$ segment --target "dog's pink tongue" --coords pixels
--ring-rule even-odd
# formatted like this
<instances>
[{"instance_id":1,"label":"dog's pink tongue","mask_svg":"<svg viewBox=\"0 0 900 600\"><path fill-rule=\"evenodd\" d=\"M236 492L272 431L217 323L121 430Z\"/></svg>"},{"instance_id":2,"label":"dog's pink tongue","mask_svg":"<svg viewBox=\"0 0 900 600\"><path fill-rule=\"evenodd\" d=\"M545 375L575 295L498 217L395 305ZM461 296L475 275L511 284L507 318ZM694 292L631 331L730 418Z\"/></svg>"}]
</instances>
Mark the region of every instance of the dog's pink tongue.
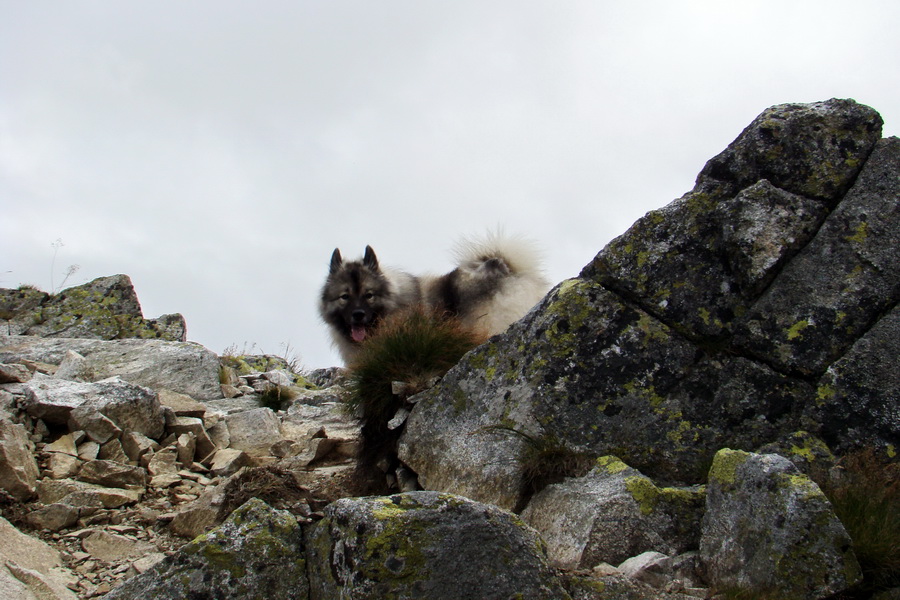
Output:
<instances>
[{"instance_id":1,"label":"dog's pink tongue","mask_svg":"<svg viewBox=\"0 0 900 600\"><path fill-rule=\"evenodd\" d=\"M361 325L355 325L351 327L351 335L352 339L356 342L361 342L365 339L366 335L366 328Z\"/></svg>"}]
</instances>

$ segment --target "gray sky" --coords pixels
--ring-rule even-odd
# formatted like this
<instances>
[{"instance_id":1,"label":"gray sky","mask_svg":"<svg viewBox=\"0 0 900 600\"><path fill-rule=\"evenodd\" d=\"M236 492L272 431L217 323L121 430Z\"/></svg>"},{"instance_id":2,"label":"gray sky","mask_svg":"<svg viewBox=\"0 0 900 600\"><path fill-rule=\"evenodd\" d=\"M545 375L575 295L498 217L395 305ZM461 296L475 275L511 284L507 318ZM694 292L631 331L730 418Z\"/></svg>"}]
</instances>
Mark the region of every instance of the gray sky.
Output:
<instances>
[{"instance_id":1,"label":"gray sky","mask_svg":"<svg viewBox=\"0 0 900 600\"><path fill-rule=\"evenodd\" d=\"M316 300L334 246L355 257L371 243L383 262L415 272L443 272L451 267L449 250L457 238L498 226L536 240L545 254L547 275L554 283L577 274L596 252L649 210L663 206L690 189L700 168L769 105L851 97L878 110L886 120L885 135L898 135L899 112L900 4L894 0L638 1L310 1L0 1L0 288L30 283L48 291L59 285L69 264L81 266L65 286L120 272L131 276L147 318L178 311L186 317L189 338L212 349L291 354L309 368L339 364L316 313Z\"/></svg>"}]
</instances>

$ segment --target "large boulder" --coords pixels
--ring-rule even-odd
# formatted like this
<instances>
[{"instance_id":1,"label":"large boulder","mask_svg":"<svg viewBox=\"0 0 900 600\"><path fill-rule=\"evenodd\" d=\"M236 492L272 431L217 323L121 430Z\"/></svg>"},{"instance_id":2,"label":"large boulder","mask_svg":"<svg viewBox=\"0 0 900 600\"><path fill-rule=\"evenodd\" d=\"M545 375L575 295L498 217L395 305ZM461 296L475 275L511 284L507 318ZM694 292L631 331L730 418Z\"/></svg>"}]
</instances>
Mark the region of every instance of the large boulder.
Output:
<instances>
[{"instance_id":1,"label":"large boulder","mask_svg":"<svg viewBox=\"0 0 900 600\"><path fill-rule=\"evenodd\" d=\"M60 568L63 564L62 558L59 552L41 540L24 534L17 529L4 518L0 517L0 596L5 600L76 600L77 596L67 586L73 582L71 577L64 574Z\"/></svg>"},{"instance_id":2,"label":"large boulder","mask_svg":"<svg viewBox=\"0 0 900 600\"><path fill-rule=\"evenodd\" d=\"M259 499L252 499L239 508L218 528L197 538L152 568L118 586L105 596L105 600L181 600L185 598L215 598L219 600L243 600L249 598L266 598L270 600L302 600L308 597L308 582L302 530L291 513L272 509Z\"/></svg>"},{"instance_id":3,"label":"large boulder","mask_svg":"<svg viewBox=\"0 0 900 600\"><path fill-rule=\"evenodd\" d=\"M29 336L0 336L0 362L32 361L56 365L72 360L72 352L81 357L75 379L85 382L92 382L116 376L132 383L156 389L167 389L202 400L222 398L219 382L219 363L216 354L198 344L154 339L128 339L107 341L90 339L44 338ZM64 375L68 369L63 369L59 375Z\"/></svg>"},{"instance_id":4,"label":"large boulder","mask_svg":"<svg viewBox=\"0 0 900 600\"><path fill-rule=\"evenodd\" d=\"M0 315L8 321L10 333L19 335L100 339L145 338L157 338L184 342L186 330L182 315L167 315L149 320L144 319L139 302L130 278L125 275L115 275L96 279L86 284L66 289L56 294L50 295L25 286L16 290L0 289Z\"/></svg>"},{"instance_id":5,"label":"large boulder","mask_svg":"<svg viewBox=\"0 0 900 600\"><path fill-rule=\"evenodd\" d=\"M716 454L711 470L700 547L701 558L710 585L720 589L740 590L755 596L814 600L847 590L861 579L860 567L851 548L851 541L822 491L789 461L778 455L753 454L725 449Z\"/></svg>"},{"instance_id":6,"label":"large boulder","mask_svg":"<svg viewBox=\"0 0 900 600\"><path fill-rule=\"evenodd\" d=\"M851 101L833 100L807 105L781 105L763 112L726 151L708 163L692 191L663 209L650 212L600 252L577 278L561 283L526 317L465 357L435 387L419 395L399 443L399 457L418 474L422 486L520 510L527 499L527 474L538 449L553 444L570 453L596 457L611 454L665 485L702 483L714 454L723 446L750 451L803 430L847 449L853 445L841 419L850 415L856 428L851 435L889 454L900 438L893 373L896 354L877 343L895 327L887 314L900 298L900 204L897 200L900 140L880 140L881 118L875 111ZM866 371L863 360L883 366ZM867 409L879 416L866 423Z\"/></svg>"},{"instance_id":7,"label":"large boulder","mask_svg":"<svg viewBox=\"0 0 900 600\"><path fill-rule=\"evenodd\" d=\"M38 374L25 385L26 395L24 406L29 415L56 424L75 425L75 429L85 429L107 439L96 439L100 443L106 442L113 435L106 436L110 424L120 431L140 433L150 438L160 438L164 431L165 420L157 394L151 390L114 377L93 383L70 382Z\"/></svg>"},{"instance_id":8,"label":"large boulder","mask_svg":"<svg viewBox=\"0 0 900 600\"><path fill-rule=\"evenodd\" d=\"M705 497L702 489L659 488L650 479L613 457L602 457L587 475L547 486L532 499L521 515L523 520L538 531L546 542L551 565L567 569L589 569L601 563L618 564L629 558L651 550L667 554L676 554L696 547L699 541L699 527Z\"/></svg>"},{"instance_id":9,"label":"large boulder","mask_svg":"<svg viewBox=\"0 0 900 600\"><path fill-rule=\"evenodd\" d=\"M312 599L355 598L360 600L388 598L426 600L504 599L516 597L535 599L559 599L568 597L547 562L544 546L538 535L514 515L493 506L477 503L461 497L430 492L412 492L388 497L342 499L326 507L324 518L310 530L307 543Z\"/></svg>"}]
</instances>

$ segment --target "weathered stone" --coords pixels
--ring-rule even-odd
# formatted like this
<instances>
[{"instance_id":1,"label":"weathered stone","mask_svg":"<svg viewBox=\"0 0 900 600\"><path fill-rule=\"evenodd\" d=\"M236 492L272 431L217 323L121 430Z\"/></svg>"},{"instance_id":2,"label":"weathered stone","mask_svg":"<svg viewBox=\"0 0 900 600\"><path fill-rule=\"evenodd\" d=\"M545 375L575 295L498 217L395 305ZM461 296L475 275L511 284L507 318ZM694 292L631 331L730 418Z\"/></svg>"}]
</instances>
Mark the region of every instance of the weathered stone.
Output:
<instances>
[{"instance_id":1,"label":"weathered stone","mask_svg":"<svg viewBox=\"0 0 900 600\"><path fill-rule=\"evenodd\" d=\"M524 526L516 516L493 506L477 503L462 497L432 492L414 492L387 497L341 499L325 508L325 517L312 528L307 537L308 558L312 599L351 597L362 600L389 597L429 600L459 598L504 599L513 597L558 599L567 597L547 562L543 544L533 530Z\"/></svg>"},{"instance_id":2,"label":"weathered stone","mask_svg":"<svg viewBox=\"0 0 900 600\"><path fill-rule=\"evenodd\" d=\"M113 421L98 411L96 406L87 404L74 408L70 413L68 425L71 430L80 430L85 432L88 437L99 444L104 444L122 434L122 430Z\"/></svg>"},{"instance_id":3,"label":"weathered stone","mask_svg":"<svg viewBox=\"0 0 900 600\"><path fill-rule=\"evenodd\" d=\"M203 418L207 409L204 404L195 400L188 395L165 389L158 390L159 400L162 405L172 408L176 416L188 417Z\"/></svg>"},{"instance_id":4,"label":"weathered stone","mask_svg":"<svg viewBox=\"0 0 900 600\"><path fill-rule=\"evenodd\" d=\"M229 448L223 448L216 451L212 456L209 466L211 473L217 476L226 477L235 473L241 468L251 464L251 458L244 452L240 450Z\"/></svg>"},{"instance_id":5,"label":"weathered stone","mask_svg":"<svg viewBox=\"0 0 900 600\"><path fill-rule=\"evenodd\" d=\"M189 468L194 462L196 447L196 439L191 433L184 433L179 435L176 441L177 462L185 468Z\"/></svg>"},{"instance_id":6,"label":"weathered stone","mask_svg":"<svg viewBox=\"0 0 900 600\"><path fill-rule=\"evenodd\" d=\"M114 562L143 555L158 549L153 545L101 530L94 530L82 538L82 546L85 552L89 553L94 558L106 562Z\"/></svg>"},{"instance_id":7,"label":"weathered stone","mask_svg":"<svg viewBox=\"0 0 900 600\"><path fill-rule=\"evenodd\" d=\"M3 593L4 600L76 600L77 596L66 587L73 579L65 575L59 568L63 564L59 552L44 542L22 533L0 516L0 562L7 568L0 568L0 589Z\"/></svg>"},{"instance_id":8,"label":"weathered stone","mask_svg":"<svg viewBox=\"0 0 900 600\"><path fill-rule=\"evenodd\" d=\"M62 529L70 527L77 522L81 514L81 509L64 503L53 503L51 504L38 506L27 514L26 519L27 523L36 529L43 529L51 531L58 531Z\"/></svg>"},{"instance_id":9,"label":"weathered stone","mask_svg":"<svg viewBox=\"0 0 900 600\"><path fill-rule=\"evenodd\" d=\"M43 479L39 481L37 487L38 499L43 504L50 504L58 502L77 507L90 507L117 508L138 502L142 498L143 490L111 488L79 481Z\"/></svg>"},{"instance_id":10,"label":"weathered stone","mask_svg":"<svg viewBox=\"0 0 900 600\"><path fill-rule=\"evenodd\" d=\"M33 294L17 303L10 328L18 334L45 337L75 337L106 340L135 337L183 340L185 329L182 315L166 315L155 320L145 320L130 278L125 275L116 275L96 279L84 285L69 288L51 296Z\"/></svg>"},{"instance_id":11,"label":"weathered stone","mask_svg":"<svg viewBox=\"0 0 900 600\"><path fill-rule=\"evenodd\" d=\"M23 383L29 381L33 374L28 370L26 366L21 364L10 364L0 363L0 383Z\"/></svg>"},{"instance_id":12,"label":"weathered stone","mask_svg":"<svg viewBox=\"0 0 900 600\"><path fill-rule=\"evenodd\" d=\"M660 488L642 474L613 457L603 457L588 475L548 486L534 496L522 514L522 519L540 533L547 545L549 559L554 566L567 569L591 568L601 562L617 564L628 558L650 550L673 554L695 547L699 540L699 525L702 514L704 497L700 489Z\"/></svg>"},{"instance_id":13,"label":"weathered stone","mask_svg":"<svg viewBox=\"0 0 900 600\"><path fill-rule=\"evenodd\" d=\"M709 188L722 186L735 193L765 178L774 185L796 194L832 203L849 188L874 145L881 136L882 118L873 109L850 100L832 99L827 101L808 104L784 104L771 107L757 117L726 150L708 162L698 177L698 186Z\"/></svg>"},{"instance_id":14,"label":"weathered stone","mask_svg":"<svg viewBox=\"0 0 900 600\"><path fill-rule=\"evenodd\" d=\"M81 467L82 461L76 456L72 456L68 454L55 452L50 454L45 475L55 479L64 479L73 477L77 474Z\"/></svg>"},{"instance_id":15,"label":"weathered stone","mask_svg":"<svg viewBox=\"0 0 900 600\"><path fill-rule=\"evenodd\" d=\"M861 579L859 566L851 548L851 541L821 490L789 461L778 455L763 455L725 449L716 454L710 473L705 514L703 518L700 552L709 583L716 588L742 590L753 595L802 599L818 599L847 590Z\"/></svg>"},{"instance_id":16,"label":"weathered stone","mask_svg":"<svg viewBox=\"0 0 900 600\"><path fill-rule=\"evenodd\" d=\"M97 380L90 368L84 356L72 350L68 350L65 355L54 374L54 377L73 381L88 382Z\"/></svg>"},{"instance_id":17,"label":"weathered stone","mask_svg":"<svg viewBox=\"0 0 900 600\"><path fill-rule=\"evenodd\" d=\"M302 600L308 598L309 584L304 553L302 531L293 516L286 512L274 510L261 501L254 498L239 508L220 527L182 547L177 553L111 591L105 598L111 600L181 600L185 598L215 598L219 600L242 600L248 598L266 598L270 600Z\"/></svg>"},{"instance_id":18,"label":"weathered stone","mask_svg":"<svg viewBox=\"0 0 900 600\"><path fill-rule=\"evenodd\" d=\"M12 422L0 416L0 490L6 491L13 497L20 500L26 500L34 495L39 469L32 453L33 447L24 426Z\"/></svg>"},{"instance_id":19,"label":"weathered stone","mask_svg":"<svg viewBox=\"0 0 900 600\"><path fill-rule=\"evenodd\" d=\"M280 422L272 410L268 408L259 408L254 410L243 411L227 415L225 419L228 429L231 448L241 450L252 456L268 456L273 445L283 439L280 430Z\"/></svg>"},{"instance_id":20,"label":"weathered stone","mask_svg":"<svg viewBox=\"0 0 900 600\"><path fill-rule=\"evenodd\" d=\"M47 452L63 453L73 456L77 456L77 450L74 436L70 433L66 433L53 442L44 446L44 451Z\"/></svg>"},{"instance_id":21,"label":"weathered stone","mask_svg":"<svg viewBox=\"0 0 900 600\"><path fill-rule=\"evenodd\" d=\"M102 460L107 460L125 464L129 464L129 459L125 453L122 445L119 439L113 439L102 445L98 454L98 458Z\"/></svg>"},{"instance_id":22,"label":"weathered stone","mask_svg":"<svg viewBox=\"0 0 900 600\"><path fill-rule=\"evenodd\" d=\"M532 311L503 334L472 351L434 387L418 395L399 445L400 458L417 473L424 488L451 492L512 509L523 499L524 458L530 450L555 443L564 450L588 452L599 456L625 450L622 459L654 477L662 471L675 480L672 469L691 470L690 446L679 438L684 429L680 403L665 403L666 394L683 378L699 352L689 342L645 312L631 308L602 286L582 280L569 280L559 285ZM660 462L660 452L669 459Z\"/></svg>"},{"instance_id":23,"label":"weathered stone","mask_svg":"<svg viewBox=\"0 0 900 600\"><path fill-rule=\"evenodd\" d=\"M55 338L42 338L27 336L0 336L0 361L21 362L27 360L39 361L57 365L62 362L67 352L74 351L84 356L93 381L97 381L115 376L135 384L155 389L166 389L203 400L222 398L218 380L218 358L214 353L198 344L151 339L125 339L108 341L87 339Z\"/></svg>"},{"instance_id":24,"label":"weathered stone","mask_svg":"<svg viewBox=\"0 0 900 600\"><path fill-rule=\"evenodd\" d=\"M217 448L207 433L202 419L195 417L183 417L179 416L167 426L168 431L177 437L187 432L195 438L195 449L198 456L201 460L215 452Z\"/></svg>"},{"instance_id":25,"label":"weathered stone","mask_svg":"<svg viewBox=\"0 0 900 600\"><path fill-rule=\"evenodd\" d=\"M630 558L619 564L618 569L627 576L634 580L642 582L657 588L663 588L672 578L672 558L662 553L653 551L648 551Z\"/></svg>"},{"instance_id":26,"label":"weathered stone","mask_svg":"<svg viewBox=\"0 0 900 600\"><path fill-rule=\"evenodd\" d=\"M50 423L69 424L70 418L88 421L95 412L101 414L123 431L136 431L152 437L159 437L162 433L164 423L160 406L156 394L150 390L115 377L94 383L71 382L37 375L26 387L27 396L24 403L25 410L34 417L44 419Z\"/></svg>"},{"instance_id":27,"label":"weathered stone","mask_svg":"<svg viewBox=\"0 0 900 600\"><path fill-rule=\"evenodd\" d=\"M895 307L858 340L842 358L831 365L819 381L816 401L808 405L805 415L807 423L834 449L840 453L867 448L877 448L889 457L900 449L900 373L896 359L900 354L900 308Z\"/></svg>"},{"instance_id":28,"label":"weathered stone","mask_svg":"<svg viewBox=\"0 0 900 600\"><path fill-rule=\"evenodd\" d=\"M150 460L147 469L148 473L153 477L165 474L176 474L178 470L177 462L178 458L177 448L169 446L155 453Z\"/></svg>"},{"instance_id":29,"label":"weathered stone","mask_svg":"<svg viewBox=\"0 0 900 600\"><path fill-rule=\"evenodd\" d=\"M143 434L135 432L125 432L121 439L122 448L128 458L132 461L139 463L142 457L149 451L155 451L159 449L159 444Z\"/></svg>"},{"instance_id":30,"label":"weathered stone","mask_svg":"<svg viewBox=\"0 0 900 600\"><path fill-rule=\"evenodd\" d=\"M772 284L741 320L736 330L735 347L773 364L780 369L807 375L821 375L830 364L842 356L900 297L900 177L900 139L890 138L879 143L846 196L828 217L812 241L783 270Z\"/></svg>"},{"instance_id":31,"label":"weathered stone","mask_svg":"<svg viewBox=\"0 0 900 600\"><path fill-rule=\"evenodd\" d=\"M144 487L146 483L146 473L142 468L131 466L108 460L94 460L83 464L78 474L78 479L85 482L97 484L109 488L121 488Z\"/></svg>"}]
</instances>

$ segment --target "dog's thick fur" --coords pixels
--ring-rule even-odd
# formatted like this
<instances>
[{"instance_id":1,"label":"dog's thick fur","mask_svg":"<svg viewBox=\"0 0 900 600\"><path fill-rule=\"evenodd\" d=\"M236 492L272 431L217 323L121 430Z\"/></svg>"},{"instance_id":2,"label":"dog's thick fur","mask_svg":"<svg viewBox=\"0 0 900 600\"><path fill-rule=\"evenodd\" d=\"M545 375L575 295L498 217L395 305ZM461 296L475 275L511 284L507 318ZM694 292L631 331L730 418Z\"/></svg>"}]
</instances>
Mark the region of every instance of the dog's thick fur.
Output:
<instances>
[{"instance_id":1,"label":"dog's thick fur","mask_svg":"<svg viewBox=\"0 0 900 600\"><path fill-rule=\"evenodd\" d=\"M329 326L333 340L346 364L352 363L360 344L384 318L405 308L419 304L443 314L457 318L463 326L488 336L502 332L512 323L520 318L544 296L550 285L540 272L538 255L530 244L522 240L498 234L489 234L482 238L462 240L455 249L456 268L445 275L416 277L402 271L381 267L372 247L367 245L363 259L345 262L338 248L332 254L328 276L321 292L319 308L322 318Z\"/></svg>"}]
</instances>

